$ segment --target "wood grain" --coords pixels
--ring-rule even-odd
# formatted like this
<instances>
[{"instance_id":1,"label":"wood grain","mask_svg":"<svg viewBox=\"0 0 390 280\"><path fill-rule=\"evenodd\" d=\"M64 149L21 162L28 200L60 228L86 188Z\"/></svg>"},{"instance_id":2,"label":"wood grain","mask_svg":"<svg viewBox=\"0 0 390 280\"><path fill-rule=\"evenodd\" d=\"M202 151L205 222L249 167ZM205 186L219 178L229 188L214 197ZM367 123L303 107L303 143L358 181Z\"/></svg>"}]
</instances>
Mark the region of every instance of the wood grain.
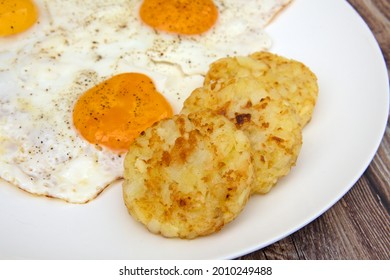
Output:
<instances>
[{"instance_id":1,"label":"wood grain","mask_svg":"<svg viewBox=\"0 0 390 280\"><path fill-rule=\"evenodd\" d=\"M390 125L388 121L385 134L381 144L372 162L362 176L354 186L339 202L317 219L297 232L263 249L239 258L243 260L257 259L262 260L289 259L315 259L361 259L365 260L390 259L390 168ZM376 38L382 50L388 69L390 60L390 0L349 0L349 2L364 19Z\"/></svg>"}]
</instances>

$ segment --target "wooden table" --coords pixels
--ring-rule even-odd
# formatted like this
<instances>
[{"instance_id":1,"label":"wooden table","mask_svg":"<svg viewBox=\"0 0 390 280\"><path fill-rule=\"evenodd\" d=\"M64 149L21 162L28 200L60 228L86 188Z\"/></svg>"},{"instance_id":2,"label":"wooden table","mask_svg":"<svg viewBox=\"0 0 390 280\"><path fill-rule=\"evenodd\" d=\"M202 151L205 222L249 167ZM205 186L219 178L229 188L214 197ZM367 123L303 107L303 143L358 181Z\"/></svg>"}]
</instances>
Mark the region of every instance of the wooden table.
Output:
<instances>
[{"instance_id":1,"label":"wooden table","mask_svg":"<svg viewBox=\"0 0 390 280\"><path fill-rule=\"evenodd\" d=\"M348 193L330 209L317 219L297 232L280 241L269 246L240 258L244 260L263 259L273 260L280 259L390 259L390 131L390 124L388 120L385 135L374 159L363 175ZM348 2L355 8L368 24L379 43L385 58L388 71L390 60L390 2L386 0L349 0Z\"/></svg>"}]
</instances>

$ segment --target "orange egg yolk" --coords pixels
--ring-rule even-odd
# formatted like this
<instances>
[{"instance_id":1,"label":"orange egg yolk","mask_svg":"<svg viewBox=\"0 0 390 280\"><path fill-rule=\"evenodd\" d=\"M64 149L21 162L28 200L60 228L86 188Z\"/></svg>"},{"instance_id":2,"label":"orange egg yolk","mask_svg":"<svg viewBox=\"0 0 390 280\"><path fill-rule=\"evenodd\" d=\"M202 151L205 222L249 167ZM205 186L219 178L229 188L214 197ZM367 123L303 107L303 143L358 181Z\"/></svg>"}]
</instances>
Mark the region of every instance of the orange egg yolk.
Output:
<instances>
[{"instance_id":1,"label":"orange egg yolk","mask_svg":"<svg viewBox=\"0 0 390 280\"><path fill-rule=\"evenodd\" d=\"M172 33L187 35L192 35L201 34L207 31L216 23L218 16L218 11L212 0L144 0L140 9L140 16L144 23L156 29Z\"/></svg>"},{"instance_id":2,"label":"orange egg yolk","mask_svg":"<svg viewBox=\"0 0 390 280\"><path fill-rule=\"evenodd\" d=\"M34 4L31 0L0 0L0 36L6 36L16 34L24 31L31 27L37 20L38 16L37 9Z\"/></svg>"},{"instance_id":3,"label":"orange egg yolk","mask_svg":"<svg viewBox=\"0 0 390 280\"><path fill-rule=\"evenodd\" d=\"M154 123L164 118L171 117L173 113L171 106L161 94L157 91L153 82L148 76L138 73L124 73L113 77L90 89L83 94L76 103L73 112L73 121L76 128L83 137L92 144L102 145L116 152L121 153L126 152L133 141L139 134Z\"/></svg>"}]
</instances>

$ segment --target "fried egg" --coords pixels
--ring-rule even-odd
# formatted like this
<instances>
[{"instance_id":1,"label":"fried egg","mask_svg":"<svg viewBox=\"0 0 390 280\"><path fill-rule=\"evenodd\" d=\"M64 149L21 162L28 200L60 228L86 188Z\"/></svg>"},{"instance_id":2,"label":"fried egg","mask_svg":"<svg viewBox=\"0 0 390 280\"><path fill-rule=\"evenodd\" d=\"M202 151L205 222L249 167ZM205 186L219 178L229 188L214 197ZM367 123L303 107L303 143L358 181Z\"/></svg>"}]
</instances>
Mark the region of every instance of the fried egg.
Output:
<instances>
[{"instance_id":1,"label":"fried egg","mask_svg":"<svg viewBox=\"0 0 390 280\"><path fill-rule=\"evenodd\" d=\"M247 55L255 50L259 51L269 49L272 43L271 38L265 33L264 28L275 15L279 11L292 0L256 0L252 1L240 0L223 0L214 2L219 12L215 25L201 36L172 36L172 34L162 34L153 41L152 48L146 52L154 61L169 63L178 65L185 74L189 75L206 73L210 64L217 59L228 56ZM196 3L209 1L174 1L177 2L183 2ZM156 1L161 3L166 1ZM194 9L193 13L198 12Z\"/></svg>"},{"instance_id":2,"label":"fried egg","mask_svg":"<svg viewBox=\"0 0 390 280\"><path fill-rule=\"evenodd\" d=\"M138 122L157 110L156 119L146 121L146 126L158 119L179 112L183 101L193 89L200 86L210 62L217 58L234 54L245 54L269 48L271 41L262 29L277 10L290 1L285 0L277 1L213 1L217 11L217 16L206 29L202 28L189 36L181 30L165 30L144 21L141 11L142 1L119 0L115 1L90 1L28 0L22 1L0 1L0 177L30 193L58 198L74 203L84 203L93 199L109 184L123 176L123 156L127 146L122 146L123 139L129 142L145 127L132 128L124 132L115 126L119 117L123 116L121 109L139 105L138 110L130 110L130 116L123 119L122 127L128 127L130 121ZM139 102L140 97L117 99L107 104L89 104L88 93L102 91L120 93L122 88L116 91L124 74L141 75L151 86L150 98L159 102L150 107L140 105L150 102ZM9 21L9 13L19 10L10 2L28 6L28 19L18 16ZM116 109L107 112L103 110L104 106ZM105 125L95 124L96 119L101 119ZM208 1L193 1L201 4ZM84 118L89 115L93 119Z\"/></svg>"}]
</instances>

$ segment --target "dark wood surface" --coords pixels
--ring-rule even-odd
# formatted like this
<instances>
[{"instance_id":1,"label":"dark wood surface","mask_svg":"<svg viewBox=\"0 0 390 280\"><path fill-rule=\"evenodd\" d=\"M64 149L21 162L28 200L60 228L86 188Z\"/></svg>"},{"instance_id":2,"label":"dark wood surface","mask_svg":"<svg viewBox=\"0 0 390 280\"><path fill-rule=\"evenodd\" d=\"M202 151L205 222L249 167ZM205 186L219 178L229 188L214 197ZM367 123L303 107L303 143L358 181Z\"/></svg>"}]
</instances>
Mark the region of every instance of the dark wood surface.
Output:
<instances>
[{"instance_id":1,"label":"dark wood surface","mask_svg":"<svg viewBox=\"0 0 390 280\"><path fill-rule=\"evenodd\" d=\"M271 260L278 259L308 259L312 260L321 259L361 259L365 260L390 259L390 132L390 124L388 120L384 137L375 157L363 175L348 193L337 203L320 217L297 232L267 247L240 258L244 260L263 259ZM380 45L389 71L390 53L390 0L349 0L348 2L356 9L371 29Z\"/></svg>"}]
</instances>

